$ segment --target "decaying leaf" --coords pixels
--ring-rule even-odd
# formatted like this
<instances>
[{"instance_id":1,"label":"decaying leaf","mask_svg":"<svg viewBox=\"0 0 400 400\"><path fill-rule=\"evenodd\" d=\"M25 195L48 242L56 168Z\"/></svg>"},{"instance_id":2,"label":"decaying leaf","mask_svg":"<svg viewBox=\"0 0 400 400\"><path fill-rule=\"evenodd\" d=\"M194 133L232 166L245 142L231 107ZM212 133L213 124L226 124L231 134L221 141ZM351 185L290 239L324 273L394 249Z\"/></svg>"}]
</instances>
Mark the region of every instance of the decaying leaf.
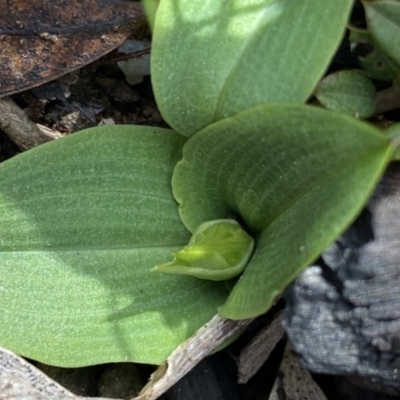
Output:
<instances>
[{"instance_id":1,"label":"decaying leaf","mask_svg":"<svg viewBox=\"0 0 400 400\"><path fill-rule=\"evenodd\" d=\"M22 358L7 350L0 347L0 396L1 400L16 400L20 399L31 400L81 400L86 398L84 397L76 396L48 377L46 375Z\"/></svg>"},{"instance_id":2,"label":"decaying leaf","mask_svg":"<svg viewBox=\"0 0 400 400\"><path fill-rule=\"evenodd\" d=\"M298 400L326 400L326 397L320 388L313 379L308 370L299 363L289 344L287 344L277 377L274 384L269 400L279 400L283 399Z\"/></svg>"},{"instance_id":3,"label":"decaying leaf","mask_svg":"<svg viewBox=\"0 0 400 400\"><path fill-rule=\"evenodd\" d=\"M117 47L131 34L135 26L140 26L144 20L143 10L139 3L126 0L11 0L0 0L0 8L2 15L0 22L0 96L8 95L43 84L93 61Z\"/></svg>"},{"instance_id":4,"label":"decaying leaf","mask_svg":"<svg viewBox=\"0 0 400 400\"><path fill-rule=\"evenodd\" d=\"M253 339L249 344L244 347L240 354L238 361L238 381L241 385L247 383L259 370L267 360L279 341L281 340L284 335L284 330L282 326L283 311L279 311L273 318Z\"/></svg>"}]
</instances>

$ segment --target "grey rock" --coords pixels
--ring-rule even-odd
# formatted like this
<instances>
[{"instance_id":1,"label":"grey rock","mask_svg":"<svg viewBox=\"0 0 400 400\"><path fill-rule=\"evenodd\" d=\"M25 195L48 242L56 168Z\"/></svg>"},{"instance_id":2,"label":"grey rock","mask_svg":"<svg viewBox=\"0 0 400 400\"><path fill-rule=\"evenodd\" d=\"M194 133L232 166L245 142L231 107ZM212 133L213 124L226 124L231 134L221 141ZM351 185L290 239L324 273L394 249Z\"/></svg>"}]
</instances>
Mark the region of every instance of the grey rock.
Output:
<instances>
[{"instance_id":1,"label":"grey rock","mask_svg":"<svg viewBox=\"0 0 400 400\"><path fill-rule=\"evenodd\" d=\"M321 261L304 271L287 291L285 297L287 302L284 325L294 349L299 355L302 362L312 371L317 373L360 376L381 387L392 387L392 394L400 390L400 163L391 164L370 201L366 210L343 236L323 253Z\"/></svg>"}]
</instances>

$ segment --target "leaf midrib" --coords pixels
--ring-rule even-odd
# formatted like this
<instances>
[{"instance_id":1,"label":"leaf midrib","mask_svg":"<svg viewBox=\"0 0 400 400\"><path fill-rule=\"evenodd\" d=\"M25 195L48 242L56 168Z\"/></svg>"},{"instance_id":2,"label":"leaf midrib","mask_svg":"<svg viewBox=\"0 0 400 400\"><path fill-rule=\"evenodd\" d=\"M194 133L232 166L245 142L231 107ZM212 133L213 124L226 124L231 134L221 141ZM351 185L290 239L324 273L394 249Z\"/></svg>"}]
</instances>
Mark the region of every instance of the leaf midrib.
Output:
<instances>
[{"instance_id":1,"label":"leaf midrib","mask_svg":"<svg viewBox=\"0 0 400 400\"><path fill-rule=\"evenodd\" d=\"M187 244L186 240L181 242L172 244L165 244L143 245L135 245L115 247L96 247L98 246L76 247L71 248L63 247L46 248L38 249L16 249L4 250L0 249L0 254L5 253L39 253L43 252L47 253L68 252L113 252L141 250L152 249L163 249L178 248L186 245Z\"/></svg>"},{"instance_id":2,"label":"leaf midrib","mask_svg":"<svg viewBox=\"0 0 400 400\"><path fill-rule=\"evenodd\" d=\"M213 117L212 121L218 121L217 116L219 112L221 105L224 99L225 92L227 91L230 86L230 84L234 78L235 73L246 50L249 44L254 37L254 33L251 36L250 34L243 44L238 55L231 68L225 80L225 83L222 88L219 95L217 100ZM256 27L253 32L257 32L258 32L260 21L262 21L266 13L266 11L269 7L266 5L257 22Z\"/></svg>"}]
</instances>

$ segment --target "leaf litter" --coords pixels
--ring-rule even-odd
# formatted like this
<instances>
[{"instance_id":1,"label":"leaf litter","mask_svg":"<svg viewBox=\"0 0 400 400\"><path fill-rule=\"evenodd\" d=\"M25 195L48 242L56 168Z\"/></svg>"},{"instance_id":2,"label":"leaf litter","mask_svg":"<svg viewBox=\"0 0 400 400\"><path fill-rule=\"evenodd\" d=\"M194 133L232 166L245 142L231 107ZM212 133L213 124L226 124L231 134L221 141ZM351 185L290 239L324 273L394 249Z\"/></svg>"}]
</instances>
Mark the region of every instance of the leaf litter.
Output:
<instances>
[{"instance_id":1,"label":"leaf litter","mask_svg":"<svg viewBox=\"0 0 400 400\"><path fill-rule=\"evenodd\" d=\"M143 9L139 3L126 0L55 0L51 1L41 0L0 0L0 10L4 10L0 25L0 97L23 91L50 81L92 62L122 44L124 40L145 23Z\"/></svg>"}]
</instances>

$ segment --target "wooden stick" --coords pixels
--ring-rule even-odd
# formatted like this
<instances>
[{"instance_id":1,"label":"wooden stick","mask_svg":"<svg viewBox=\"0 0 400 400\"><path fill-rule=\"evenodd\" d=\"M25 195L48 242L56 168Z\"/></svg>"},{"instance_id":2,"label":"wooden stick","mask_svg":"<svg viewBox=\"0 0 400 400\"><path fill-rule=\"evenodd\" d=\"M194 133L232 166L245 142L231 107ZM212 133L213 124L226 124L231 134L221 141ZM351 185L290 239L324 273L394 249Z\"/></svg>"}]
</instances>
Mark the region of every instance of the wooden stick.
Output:
<instances>
[{"instance_id":1,"label":"wooden stick","mask_svg":"<svg viewBox=\"0 0 400 400\"><path fill-rule=\"evenodd\" d=\"M50 135L39 128L36 124L32 122L21 108L9 97L0 98L0 129L4 131L17 145L23 151L27 150L54 139L56 135Z\"/></svg>"}]
</instances>

